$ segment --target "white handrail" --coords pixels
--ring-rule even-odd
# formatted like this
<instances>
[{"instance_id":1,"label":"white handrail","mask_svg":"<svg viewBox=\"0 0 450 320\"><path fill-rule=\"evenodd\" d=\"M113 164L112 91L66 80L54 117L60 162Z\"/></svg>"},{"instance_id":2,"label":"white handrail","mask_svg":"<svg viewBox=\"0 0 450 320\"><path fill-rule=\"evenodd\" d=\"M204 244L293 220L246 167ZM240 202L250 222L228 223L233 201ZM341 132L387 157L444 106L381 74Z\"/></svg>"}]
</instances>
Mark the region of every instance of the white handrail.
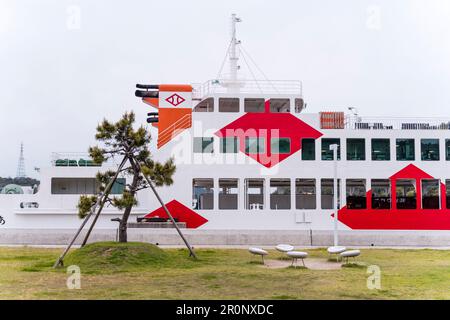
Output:
<instances>
[{"instance_id":1,"label":"white handrail","mask_svg":"<svg viewBox=\"0 0 450 320\"><path fill-rule=\"evenodd\" d=\"M346 120L345 127L349 129L361 130L365 129L386 130L450 130L450 119L426 117L356 117L348 116Z\"/></svg>"},{"instance_id":2,"label":"white handrail","mask_svg":"<svg viewBox=\"0 0 450 320\"><path fill-rule=\"evenodd\" d=\"M229 79L217 79L213 80L210 80L202 84L198 83L196 84L192 84L193 88L193 99L200 99L212 94L223 93L229 93L229 87L238 88L240 93L270 94L276 95L283 94L302 95L302 85L301 81L295 80L236 80L232 81Z\"/></svg>"}]
</instances>

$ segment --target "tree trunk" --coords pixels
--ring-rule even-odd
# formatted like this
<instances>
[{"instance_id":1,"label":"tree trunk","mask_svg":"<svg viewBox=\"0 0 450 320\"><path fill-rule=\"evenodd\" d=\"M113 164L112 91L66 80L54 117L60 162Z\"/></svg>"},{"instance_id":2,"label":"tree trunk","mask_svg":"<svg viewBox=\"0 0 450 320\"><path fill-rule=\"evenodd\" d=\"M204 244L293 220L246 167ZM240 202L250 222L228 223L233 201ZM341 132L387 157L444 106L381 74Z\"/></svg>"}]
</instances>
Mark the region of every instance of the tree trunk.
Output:
<instances>
[{"instance_id":1,"label":"tree trunk","mask_svg":"<svg viewBox=\"0 0 450 320\"><path fill-rule=\"evenodd\" d=\"M125 209L119 225L119 242L127 242L127 223L133 206L131 205L125 208ZM134 174L133 179L130 190L130 194L134 197L135 197L137 185L138 183L139 171L134 170Z\"/></svg>"}]
</instances>

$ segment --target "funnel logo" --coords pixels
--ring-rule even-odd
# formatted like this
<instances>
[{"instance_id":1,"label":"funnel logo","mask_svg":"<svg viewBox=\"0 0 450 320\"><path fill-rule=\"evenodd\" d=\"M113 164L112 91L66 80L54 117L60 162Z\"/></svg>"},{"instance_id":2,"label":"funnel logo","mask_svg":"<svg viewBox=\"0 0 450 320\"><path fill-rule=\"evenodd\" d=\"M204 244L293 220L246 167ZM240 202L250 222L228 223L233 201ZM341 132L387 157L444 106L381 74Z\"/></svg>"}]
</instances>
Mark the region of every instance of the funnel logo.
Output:
<instances>
[{"instance_id":1,"label":"funnel logo","mask_svg":"<svg viewBox=\"0 0 450 320\"><path fill-rule=\"evenodd\" d=\"M185 99L184 98L177 94L174 94L165 99L165 100L171 104L176 107L177 106L185 101Z\"/></svg>"}]
</instances>

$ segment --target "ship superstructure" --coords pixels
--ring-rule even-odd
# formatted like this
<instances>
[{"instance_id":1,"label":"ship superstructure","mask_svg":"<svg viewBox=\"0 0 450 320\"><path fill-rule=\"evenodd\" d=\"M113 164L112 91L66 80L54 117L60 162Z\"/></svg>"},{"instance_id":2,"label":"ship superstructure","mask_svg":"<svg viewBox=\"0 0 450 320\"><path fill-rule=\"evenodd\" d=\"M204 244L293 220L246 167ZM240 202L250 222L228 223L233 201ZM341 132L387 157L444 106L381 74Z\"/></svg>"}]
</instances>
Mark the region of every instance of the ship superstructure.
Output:
<instances>
[{"instance_id":1,"label":"ship superstructure","mask_svg":"<svg viewBox=\"0 0 450 320\"><path fill-rule=\"evenodd\" d=\"M336 160L338 182L337 197L340 228L350 230L450 230L450 119L416 118L362 118L353 107L347 112L328 110L308 114L300 81L245 79L239 77L236 30L235 25L241 20L232 16L232 36L228 53L230 72L226 77L220 77L201 84L138 84L136 94L145 103L149 113L148 122L156 128L157 149L154 153L156 159L163 160L174 157L177 168L172 186L161 188L160 193L175 217L190 229L231 230L332 230L334 210L334 168ZM89 194L95 191L95 173L106 168L95 167L85 156L71 155L56 155L51 169L41 169L41 190L35 195L0 195L0 214L7 222L1 228L76 228L79 224L75 206L80 194ZM139 206L133 210L134 217L164 217L164 213L146 190L138 193ZM119 214L116 210L107 208L97 225L101 228L117 227L110 219ZM333 158L332 145L338 145L338 158Z\"/></svg>"}]
</instances>

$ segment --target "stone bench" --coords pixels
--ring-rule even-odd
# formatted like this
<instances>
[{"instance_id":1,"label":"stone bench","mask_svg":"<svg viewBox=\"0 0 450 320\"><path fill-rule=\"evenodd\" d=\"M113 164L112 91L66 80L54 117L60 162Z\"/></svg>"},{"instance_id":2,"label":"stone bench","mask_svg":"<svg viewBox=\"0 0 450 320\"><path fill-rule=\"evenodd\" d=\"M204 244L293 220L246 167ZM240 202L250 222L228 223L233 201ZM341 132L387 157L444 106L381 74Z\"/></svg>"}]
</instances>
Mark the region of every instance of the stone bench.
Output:
<instances>
[{"instance_id":1,"label":"stone bench","mask_svg":"<svg viewBox=\"0 0 450 320\"><path fill-rule=\"evenodd\" d=\"M345 251L341 253L340 254L341 257L346 259L346 263L348 263L348 259L352 257L353 258L355 258L360 255L360 250L348 250L350 251Z\"/></svg>"},{"instance_id":2,"label":"stone bench","mask_svg":"<svg viewBox=\"0 0 450 320\"><path fill-rule=\"evenodd\" d=\"M308 254L307 252L295 251L289 251L291 252L287 252L287 255L292 258L292 266L294 266L294 261L295 263L295 267L297 264L297 260L300 259L301 259L304 267L305 267L304 259L307 258Z\"/></svg>"}]
</instances>

